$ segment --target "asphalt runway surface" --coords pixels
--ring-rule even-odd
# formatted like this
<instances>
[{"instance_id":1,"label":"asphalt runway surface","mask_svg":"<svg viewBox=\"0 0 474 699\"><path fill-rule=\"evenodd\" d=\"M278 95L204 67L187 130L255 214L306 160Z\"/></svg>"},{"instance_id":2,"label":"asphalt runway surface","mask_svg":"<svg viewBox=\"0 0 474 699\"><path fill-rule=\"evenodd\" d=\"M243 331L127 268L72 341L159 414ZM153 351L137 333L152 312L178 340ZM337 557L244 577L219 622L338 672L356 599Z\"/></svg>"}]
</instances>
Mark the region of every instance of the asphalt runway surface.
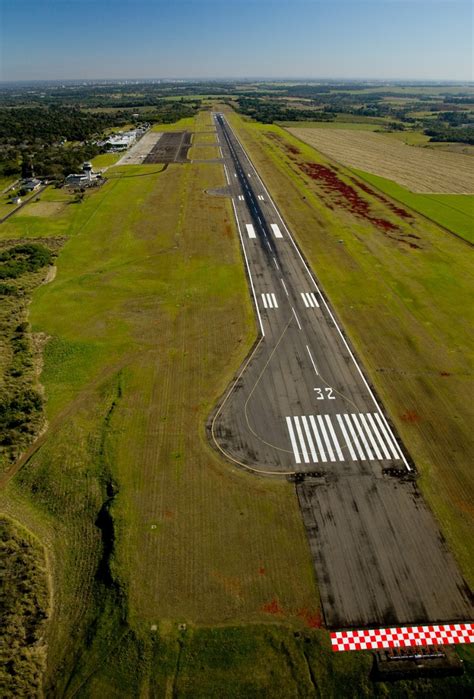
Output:
<instances>
[{"instance_id":1,"label":"asphalt runway surface","mask_svg":"<svg viewBox=\"0 0 474 699\"><path fill-rule=\"evenodd\" d=\"M217 138L239 231L248 279L262 336L211 419L209 428L214 445L232 462L259 473L285 475L294 479L316 571L325 621L329 628L467 620L473 619L473 597L416 486L413 465L396 432L386 416L334 314L253 165L223 115L214 115Z\"/></svg>"},{"instance_id":2,"label":"asphalt runway surface","mask_svg":"<svg viewBox=\"0 0 474 699\"><path fill-rule=\"evenodd\" d=\"M180 163L189 162L187 157L188 151L191 145L191 133L186 130L181 132L167 132L163 133L157 143L151 150L143 162L146 164L155 163Z\"/></svg>"}]
</instances>

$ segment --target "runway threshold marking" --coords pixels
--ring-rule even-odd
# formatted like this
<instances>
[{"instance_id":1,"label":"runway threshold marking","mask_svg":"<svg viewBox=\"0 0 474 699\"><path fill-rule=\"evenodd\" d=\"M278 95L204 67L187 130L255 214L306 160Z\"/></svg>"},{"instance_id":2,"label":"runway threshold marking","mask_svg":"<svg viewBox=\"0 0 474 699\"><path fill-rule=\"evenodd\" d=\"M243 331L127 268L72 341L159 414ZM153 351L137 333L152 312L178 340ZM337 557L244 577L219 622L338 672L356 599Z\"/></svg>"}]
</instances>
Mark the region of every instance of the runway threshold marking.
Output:
<instances>
[{"instance_id":1,"label":"runway threshold marking","mask_svg":"<svg viewBox=\"0 0 474 699\"><path fill-rule=\"evenodd\" d=\"M315 307L319 308L319 304L315 295L314 292L301 292L301 296L306 308L312 307L311 308Z\"/></svg>"},{"instance_id":2,"label":"runway threshold marking","mask_svg":"<svg viewBox=\"0 0 474 699\"><path fill-rule=\"evenodd\" d=\"M303 416L287 416L286 419L292 448L296 463L301 463L301 457L305 463L356 461L401 459L401 455L395 442L389 435L385 436L374 418L375 414L353 413L349 414L322 414ZM350 460L344 453L345 448L349 452ZM392 456L389 451L391 444L393 448Z\"/></svg>"},{"instance_id":3,"label":"runway threshold marking","mask_svg":"<svg viewBox=\"0 0 474 699\"><path fill-rule=\"evenodd\" d=\"M395 648L431 646L474 643L474 625L471 621L466 623L414 626L392 628L366 629L331 632L330 636L333 651L352 651Z\"/></svg>"}]
</instances>

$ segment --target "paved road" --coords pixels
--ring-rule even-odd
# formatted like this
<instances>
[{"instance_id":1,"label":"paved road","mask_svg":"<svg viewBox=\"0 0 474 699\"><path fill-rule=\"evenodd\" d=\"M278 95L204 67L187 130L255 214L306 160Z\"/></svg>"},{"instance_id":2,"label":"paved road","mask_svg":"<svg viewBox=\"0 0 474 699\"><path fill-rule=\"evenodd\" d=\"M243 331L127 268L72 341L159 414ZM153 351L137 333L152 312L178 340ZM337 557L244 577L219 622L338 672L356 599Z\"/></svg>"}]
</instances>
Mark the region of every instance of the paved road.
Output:
<instances>
[{"instance_id":1,"label":"paved road","mask_svg":"<svg viewBox=\"0 0 474 699\"><path fill-rule=\"evenodd\" d=\"M469 619L473 616L472 597L413 481L413 466L396 433L386 417L334 315L278 211L238 139L222 114L215 114L217 136L240 236L251 290L262 335L238 379L214 415L211 427L213 442L231 461L263 473L296 474L297 490L316 569L326 623L332 627Z\"/></svg>"}]
</instances>

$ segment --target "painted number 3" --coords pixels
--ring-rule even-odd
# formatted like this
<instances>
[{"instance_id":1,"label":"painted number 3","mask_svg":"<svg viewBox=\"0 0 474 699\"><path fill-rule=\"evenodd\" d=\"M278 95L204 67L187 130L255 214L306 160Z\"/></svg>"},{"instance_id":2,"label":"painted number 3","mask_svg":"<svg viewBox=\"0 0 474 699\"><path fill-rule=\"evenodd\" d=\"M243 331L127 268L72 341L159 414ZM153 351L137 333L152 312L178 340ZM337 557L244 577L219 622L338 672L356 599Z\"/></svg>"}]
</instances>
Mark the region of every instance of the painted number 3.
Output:
<instances>
[{"instance_id":1,"label":"painted number 3","mask_svg":"<svg viewBox=\"0 0 474 699\"><path fill-rule=\"evenodd\" d=\"M319 388L314 388L314 392L315 391L317 395L316 396L317 400L324 400L325 398L330 399L335 399L335 396L333 394L333 388L329 387L325 387L323 393L323 389Z\"/></svg>"}]
</instances>

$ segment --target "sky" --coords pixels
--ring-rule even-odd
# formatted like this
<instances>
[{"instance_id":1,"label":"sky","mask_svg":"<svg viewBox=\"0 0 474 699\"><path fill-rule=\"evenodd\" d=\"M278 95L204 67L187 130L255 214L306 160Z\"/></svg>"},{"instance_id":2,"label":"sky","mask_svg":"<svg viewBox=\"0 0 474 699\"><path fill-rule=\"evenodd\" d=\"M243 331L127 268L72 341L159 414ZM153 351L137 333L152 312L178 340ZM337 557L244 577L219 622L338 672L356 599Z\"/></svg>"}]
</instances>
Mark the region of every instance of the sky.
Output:
<instances>
[{"instance_id":1,"label":"sky","mask_svg":"<svg viewBox=\"0 0 474 699\"><path fill-rule=\"evenodd\" d=\"M469 0L85 0L0 0L0 80L49 80L119 78L327 78L441 80L473 80L473 3Z\"/></svg>"}]
</instances>

